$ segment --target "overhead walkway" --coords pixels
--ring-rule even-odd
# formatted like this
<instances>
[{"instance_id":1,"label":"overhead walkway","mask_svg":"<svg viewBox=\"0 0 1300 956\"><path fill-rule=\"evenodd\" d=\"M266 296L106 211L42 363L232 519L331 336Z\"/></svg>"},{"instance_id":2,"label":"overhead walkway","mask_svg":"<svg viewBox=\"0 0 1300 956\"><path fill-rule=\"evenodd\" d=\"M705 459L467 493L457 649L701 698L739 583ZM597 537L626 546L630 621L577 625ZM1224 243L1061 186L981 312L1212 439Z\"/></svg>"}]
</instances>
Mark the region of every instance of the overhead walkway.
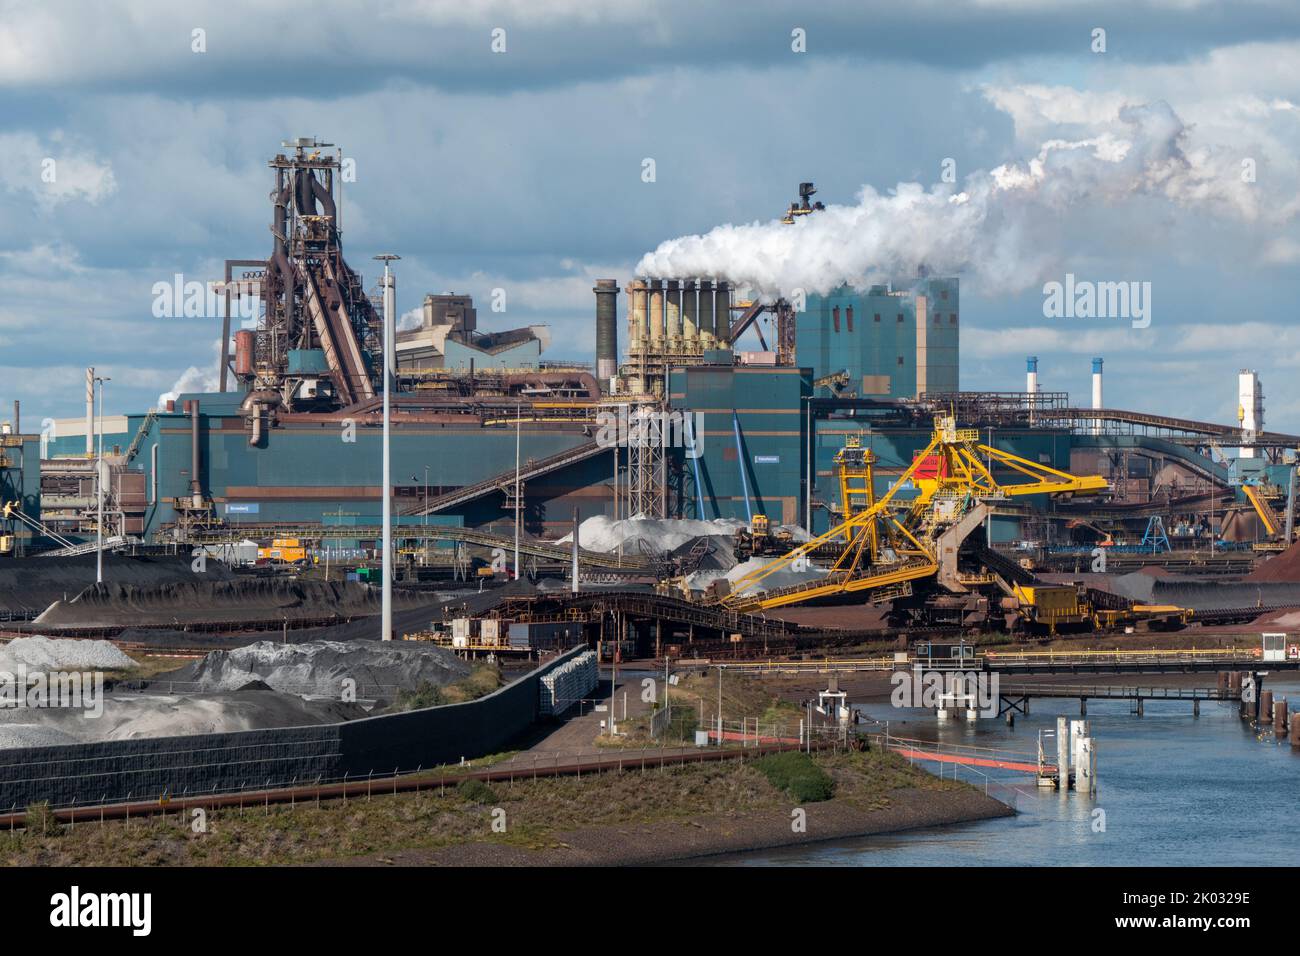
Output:
<instances>
[{"instance_id":1,"label":"overhead walkway","mask_svg":"<svg viewBox=\"0 0 1300 956\"><path fill-rule=\"evenodd\" d=\"M541 459L530 460L521 464L517 475L514 467L474 484L463 486L454 490L406 508L402 513L408 515L428 515L462 505L496 491L510 493L517 481L521 484L576 463L585 461L609 450L606 446L595 440Z\"/></svg>"}]
</instances>

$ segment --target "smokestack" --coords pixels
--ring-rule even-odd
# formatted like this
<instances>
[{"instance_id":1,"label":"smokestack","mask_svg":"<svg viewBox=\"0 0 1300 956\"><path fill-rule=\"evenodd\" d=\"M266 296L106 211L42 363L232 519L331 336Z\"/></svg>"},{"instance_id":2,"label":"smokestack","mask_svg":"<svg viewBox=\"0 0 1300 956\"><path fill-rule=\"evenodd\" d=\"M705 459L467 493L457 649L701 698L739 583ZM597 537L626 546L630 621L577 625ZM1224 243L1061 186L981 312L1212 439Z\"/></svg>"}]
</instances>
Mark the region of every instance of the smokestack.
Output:
<instances>
[{"instance_id":1,"label":"smokestack","mask_svg":"<svg viewBox=\"0 0 1300 956\"><path fill-rule=\"evenodd\" d=\"M94 367L87 367L86 373L86 458L94 457L95 452L94 445Z\"/></svg>"},{"instance_id":2,"label":"smokestack","mask_svg":"<svg viewBox=\"0 0 1300 956\"><path fill-rule=\"evenodd\" d=\"M629 355L640 350L643 346L646 333L647 309L647 299L646 284L644 280L637 279L630 282L626 290L628 297L628 349Z\"/></svg>"},{"instance_id":3,"label":"smokestack","mask_svg":"<svg viewBox=\"0 0 1300 956\"><path fill-rule=\"evenodd\" d=\"M709 350L716 347L714 317L714 294L712 280L699 280L698 309L698 318L699 334L702 350Z\"/></svg>"},{"instance_id":4,"label":"smokestack","mask_svg":"<svg viewBox=\"0 0 1300 956\"><path fill-rule=\"evenodd\" d=\"M1092 359L1092 409L1097 410L1103 409L1103 360L1100 356ZM1094 435L1101 433L1101 423L1098 419L1093 421L1091 430Z\"/></svg>"},{"instance_id":5,"label":"smokestack","mask_svg":"<svg viewBox=\"0 0 1300 956\"><path fill-rule=\"evenodd\" d=\"M1029 356L1027 360L1026 392L1030 395L1035 395L1038 391L1038 358L1034 356Z\"/></svg>"},{"instance_id":6,"label":"smokestack","mask_svg":"<svg viewBox=\"0 0 1300 956\"><path fill-rule=\"evenodd\" d=\"M596 373L603 390L611 391L611 381L617 374L617 296L618 292L617 281L612 279L599 279L593 289L596 296Z\"/></svg>"},{"instance_id":7,"label":"smokestack","mask_svg":"<svg viewBox=\"0 0 1300 956\"><path fill-rule=\"evenodd\" d=\"M699 342L698 327L698 307L697 284L695 280L685 280L682 285L682 331L684 343L684 351L693 353L698 351Z\"/></svg>"},{"instance_id":8,"label":"smokestack","mask_svg":"<svg viewBox=\"0 0 1300 956\"><path fill-rule=\"evenodd\" d=\"M668 350L674 353L680 352L682 332L680 282L675 279L671 279L666 282L667 287L665 311L666 315L665 321Z\"/></svg>"},{"instance_id":9,"label":"smokestack","mask_svg":"<svg viewBox=\"0 0 1300 956\"><path fill-rule=\"evenodd\" d=\"M714 299L714 334L720 346L724 348L730 347L730 287L727 281L717 281Z\"/></svg>"},{"instance_id":10,"label":"smokestack","mask_svg":"<svg viewBox=\"0 0 1300 956\"><path fill-rule=\"evenodd\" d=\"M664 349L665 325L663 279L653 278L649 281L649 313L648 317L650 346L653 351L659 352Z\"/></svg>"},{"instance_id":11,"label":"smokestack","mask_svg":"<svg viewBox=\"0 0 1300 956\"><path fill-rule=\"evenodd\" d=\"M200 404L199 400L195 399L185 403L185 407L191 417L191 472L190 489L193 507L197 509L202 507L203 500L200 475L199 418Z\"/></svg>"},{"instance_id":12,"label":"smokestack","mask_svg":"<svg viewBox=\"0 0 1300 956\"><path fill-rule=\"evenodd\" d=\"M20 401L15 399L13 403L13 434L21 434L20 419Z\"/></svg>"}]
</instances>

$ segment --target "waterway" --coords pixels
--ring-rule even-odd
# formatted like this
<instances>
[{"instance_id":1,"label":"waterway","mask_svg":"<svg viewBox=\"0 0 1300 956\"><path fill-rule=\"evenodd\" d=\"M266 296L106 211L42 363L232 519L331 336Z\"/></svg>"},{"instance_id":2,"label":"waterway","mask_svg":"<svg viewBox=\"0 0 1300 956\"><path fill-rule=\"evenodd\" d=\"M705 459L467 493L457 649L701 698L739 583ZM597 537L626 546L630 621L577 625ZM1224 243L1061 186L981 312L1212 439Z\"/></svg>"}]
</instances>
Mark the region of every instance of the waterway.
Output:
<instances>
[{"instance_id":1,"label":"waterway","mask_svg":"<svg viewBox=\"0 0 1300 956\"><path fill-rule=\"evenodd\" d=\"M1201 703L1200 717L1193 717L1190 701L1146 701L1144 717L1135 716L1131 702L1089 700L1087 718L1097 745L1099 790L1095 796L1038 789L1030 776L990 770L989 792L1016 808L1017 816L981 822L715 858L716 865L939 866L1006 865L1119 866L1300 865L1300 828L1294 827L1294 811L1300 792L1300 753L1240 720L1236 703ZM895 735L1036 753L1039 730L1054 731L1058 714L1078 719L1078 701L1036 699L1011 729L1001 719L939 723L925 711L893 709L887 702L860 708L871 718L890 721ZM1276 673L1265 679L1265 688L1300 705L1300 677ZM978 772L964 769L957 776L982 788L987 781ZM1055 743L1046 739L1045 748L1054 761Z\"/></svg>"}]
</instances>

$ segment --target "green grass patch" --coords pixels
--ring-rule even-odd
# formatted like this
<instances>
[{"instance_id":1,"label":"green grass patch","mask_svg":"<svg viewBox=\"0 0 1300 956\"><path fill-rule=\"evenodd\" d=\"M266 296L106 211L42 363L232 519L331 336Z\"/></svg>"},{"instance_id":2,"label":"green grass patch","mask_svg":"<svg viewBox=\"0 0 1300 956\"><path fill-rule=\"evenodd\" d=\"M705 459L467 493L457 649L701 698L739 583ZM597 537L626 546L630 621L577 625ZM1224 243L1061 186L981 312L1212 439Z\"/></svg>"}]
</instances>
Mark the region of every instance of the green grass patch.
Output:
<instances>
[{"instance_id":1,"label":"green grass patch","mask_svg":"<svg viewBox=\"0 0 1300 956\"><path fill-rule=\"evenodd\" d=\"M799 752L784 752L766 756L755 762L757 767L774 787L787 793L800 802L818 802L828 800L834 795L835 785L830 775L807 754Z\"/></svg>"}]
</instances>

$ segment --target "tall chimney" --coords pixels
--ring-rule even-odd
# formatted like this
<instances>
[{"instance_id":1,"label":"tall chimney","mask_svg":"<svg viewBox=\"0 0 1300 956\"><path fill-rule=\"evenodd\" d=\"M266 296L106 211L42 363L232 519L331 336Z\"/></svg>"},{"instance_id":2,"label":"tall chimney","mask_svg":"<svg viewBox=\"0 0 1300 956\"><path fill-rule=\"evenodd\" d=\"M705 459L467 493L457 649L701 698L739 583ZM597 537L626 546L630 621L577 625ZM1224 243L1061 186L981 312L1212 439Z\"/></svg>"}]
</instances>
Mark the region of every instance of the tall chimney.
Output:
<instances>
[{"instance_id":1,"label":"tall chimney","mask_svg":"<svg viewBox=\"0 0 1300 956\"><path fill-rule=\"evenodd\" d=\"M1097 410L1103 409L1103 359L1095 356L1092 360L1092 409ZM1095 419L1092 424L1092 433L1096 435L1101 433L1101 423L1099 419Z\"/></svg>"},{"instance_id":2,"label":"tall chimney","mask_svg":"<svg viewBox=\"0 0 1300 956\"><path fill-rule=\"evenodd\" d=\"M1029 356L1027 360L1026 392L1033 397L1038 391L1038 358L1034 356Z\"/></svg>"},{"instance_id":3,"label":"tall chimney","mask_svg":"<svg viewBox=\"0 0 1300 956\"><path fill-rule=\"evenodd\" d=\"M91 458L95 455L94 437L94 367L87 367L86 373L86 457Z\"/></svg>"},{"instance_id":4,"label":"tall chimney","mask_svg":"<svg viewBox=\"0 0 1300 956\"><path fill-rule=\"evenodd\" d=\"M660 352L664 351L665 321L663 279L653 278L649 280L650 289L649 298L649 336L652 352Z\"/></svg>"},{"instance_id":5,"label":"tall chimney","mask_svg":"<svg viewBox=\"0 0 1300 956\"><path fill-rule=\"evenodd\" d=\"M669 279L666 284L667 288L665 308L665 317L667 348L671 353L677 353L681 351L682 324L681 317L681 293L679 280Z\"/></svg>"},{"instance_id":6,"label":"tall chimney","mask_svg":"<svg viewBox=\"0 0 1300 956\"><path fill-rule=\"evenodd\" d=\"M197 509L202 507L203 499L200 477L199 415L200 411L200 403L197 398L186 403L186 409L191 415L191 472L190 489L193 506Z\"/></svg>"},{"instance_id":7,"label":"tall chimney","mask_svg":"<svg viewBox=\"0 0 1300 956\"><path fill-rule=\"evenodd\" d=\"M731 347L730 334L730 287L728 282L719 280L716 284L715 298L714 333L720 347L727 348Z\"/></svg>"},{"instance_id":8,"label":"tall chimney","mask_svg":"<svg viewBox=\"0 0 1300 956\"><path fill-rule=\"evenodd\" d=\"M611 380L617 375L617 302L618 289L617 281L613 279L598 279L593 290L596 296L596 371L603 391L610 391Z\"/></svg>"},{"instance_id":9,"label":"tall chimney","mask_svg":"<svg viewBox=\"0 0 1300 956\"><path fill-rule=\"evenodd\" d=\"M699 348L698 319L698 298L696 280L688 280L683 281L682 302L682 332L684 343L684 351L692 353L698 352Z\"/></svg>"}]
</instances>

